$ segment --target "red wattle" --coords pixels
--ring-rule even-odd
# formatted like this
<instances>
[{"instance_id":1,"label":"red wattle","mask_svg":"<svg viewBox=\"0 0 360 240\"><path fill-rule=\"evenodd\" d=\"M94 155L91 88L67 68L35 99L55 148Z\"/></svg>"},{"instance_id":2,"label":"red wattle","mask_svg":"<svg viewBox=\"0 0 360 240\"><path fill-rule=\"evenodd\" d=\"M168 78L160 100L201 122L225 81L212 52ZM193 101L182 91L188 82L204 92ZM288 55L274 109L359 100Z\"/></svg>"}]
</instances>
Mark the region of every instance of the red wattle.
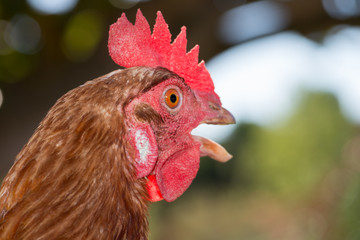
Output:
<instances>
[{"instance_id":1,"label":"red wattle","mask_svg":"<svg viewBox=\"0 0 360 240\"><path fill-rule=\"evenodd\" d=\"M188 148L177 152L171 156L165 161L161 167L157 169L156 174L158 184L165 201L169 202L173 201L183 194L190 185L195 177L198 171L200 162L200 155L199 146L195 145L194 147Z\"/></svg>"},{"instance_id":2,"label":"red wattle","mask_svg":"<svg viewBox=\"0 0 360 240\"><path fill-rule=\"evenodd\" d=\"M149 201L154 202L158 201L163 200L163 197L157 184L156 180L156 176L154 175L150 175L146 178L148 178L147 187L148 192L149 196Z\"/></svg>"}]
</instances>

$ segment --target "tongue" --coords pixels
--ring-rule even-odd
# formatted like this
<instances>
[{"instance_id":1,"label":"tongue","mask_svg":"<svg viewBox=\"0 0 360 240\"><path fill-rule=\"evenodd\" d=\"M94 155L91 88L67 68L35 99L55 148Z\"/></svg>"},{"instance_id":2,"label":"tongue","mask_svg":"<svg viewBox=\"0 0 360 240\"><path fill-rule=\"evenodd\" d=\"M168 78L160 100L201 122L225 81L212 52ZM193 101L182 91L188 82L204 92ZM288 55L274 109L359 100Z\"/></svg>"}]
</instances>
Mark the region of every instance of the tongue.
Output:
<instances>
[{"instance_id":1,"label":"tongue","mask_svg":"<svg viewBox=\"0 0 360 240\"><path fill-rule=\"evenodd\" d=\"M164 199L169 202L173 201L177 198L183 194L190 185L193 180L198 172L200 159L199 146L195 146L190 148L177 152L168 159L167 160L162 167L158 169L156 174L157 180L158 185Z\"/></svg>"}]
</instances>

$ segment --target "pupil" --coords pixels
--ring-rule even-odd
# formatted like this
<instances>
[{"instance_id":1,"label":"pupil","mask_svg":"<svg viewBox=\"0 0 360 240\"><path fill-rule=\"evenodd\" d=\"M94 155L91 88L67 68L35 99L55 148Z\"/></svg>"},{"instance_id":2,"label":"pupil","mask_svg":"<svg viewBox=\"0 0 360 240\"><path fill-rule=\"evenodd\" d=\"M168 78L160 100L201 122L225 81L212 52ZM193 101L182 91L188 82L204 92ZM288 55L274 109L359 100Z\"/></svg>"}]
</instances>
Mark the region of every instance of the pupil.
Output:
<instances>
[{"instance_id":1,"label":"pupil","mask_svg":"<svg viewBox=\"0 0 360 240\"><path fill-rule=\"evenodd\" d=\"M175 94L171 94L170 99L171 102L174 103L177 101L177 96Z\"/></svg>"}]
</instances>

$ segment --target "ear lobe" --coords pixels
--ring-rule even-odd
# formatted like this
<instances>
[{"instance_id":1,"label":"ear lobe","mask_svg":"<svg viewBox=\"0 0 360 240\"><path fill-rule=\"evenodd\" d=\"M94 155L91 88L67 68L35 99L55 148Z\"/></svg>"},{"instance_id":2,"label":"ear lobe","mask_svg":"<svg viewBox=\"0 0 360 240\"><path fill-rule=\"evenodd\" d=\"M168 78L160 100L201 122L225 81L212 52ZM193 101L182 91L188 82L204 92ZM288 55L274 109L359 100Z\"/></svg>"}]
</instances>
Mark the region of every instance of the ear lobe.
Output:
<instances>
[{"instance_id":1,"label":"ear lobe","mask_svg":"<svg viewBox=\"0 0 360 240\"><path fill-rule=\"evenodd\" d=\"M137 125L132 128L129 134L131 144L134 148L136 153L135 156L135 162L134 162L136 169L137 174L137 178L141 178L146 176L150 174L154 167L158 157L158 151L156 139L152 129L148 123L142 123Z\"/></svg>"}]
</instances>

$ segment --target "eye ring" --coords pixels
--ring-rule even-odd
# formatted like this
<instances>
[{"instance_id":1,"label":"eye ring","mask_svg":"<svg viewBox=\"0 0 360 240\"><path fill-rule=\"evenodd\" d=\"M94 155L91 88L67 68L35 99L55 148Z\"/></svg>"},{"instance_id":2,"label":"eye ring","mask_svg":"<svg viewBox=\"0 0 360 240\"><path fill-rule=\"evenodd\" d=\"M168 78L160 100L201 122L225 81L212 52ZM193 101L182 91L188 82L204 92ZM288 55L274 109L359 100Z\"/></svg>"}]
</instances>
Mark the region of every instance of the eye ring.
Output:
<instances>
[{"instance_id":1,"label":"eye ring","mask_svg":"<svg viewBox=\"0 0 360 240\"><path fill-rule=\"evenodd\" d=\"M171 112L175 111L181 106L182 102L182 95L180 91L177 87L173 86L166 89L165 90L163 96L164 104Z\"/></svg>"}]
</instances>

